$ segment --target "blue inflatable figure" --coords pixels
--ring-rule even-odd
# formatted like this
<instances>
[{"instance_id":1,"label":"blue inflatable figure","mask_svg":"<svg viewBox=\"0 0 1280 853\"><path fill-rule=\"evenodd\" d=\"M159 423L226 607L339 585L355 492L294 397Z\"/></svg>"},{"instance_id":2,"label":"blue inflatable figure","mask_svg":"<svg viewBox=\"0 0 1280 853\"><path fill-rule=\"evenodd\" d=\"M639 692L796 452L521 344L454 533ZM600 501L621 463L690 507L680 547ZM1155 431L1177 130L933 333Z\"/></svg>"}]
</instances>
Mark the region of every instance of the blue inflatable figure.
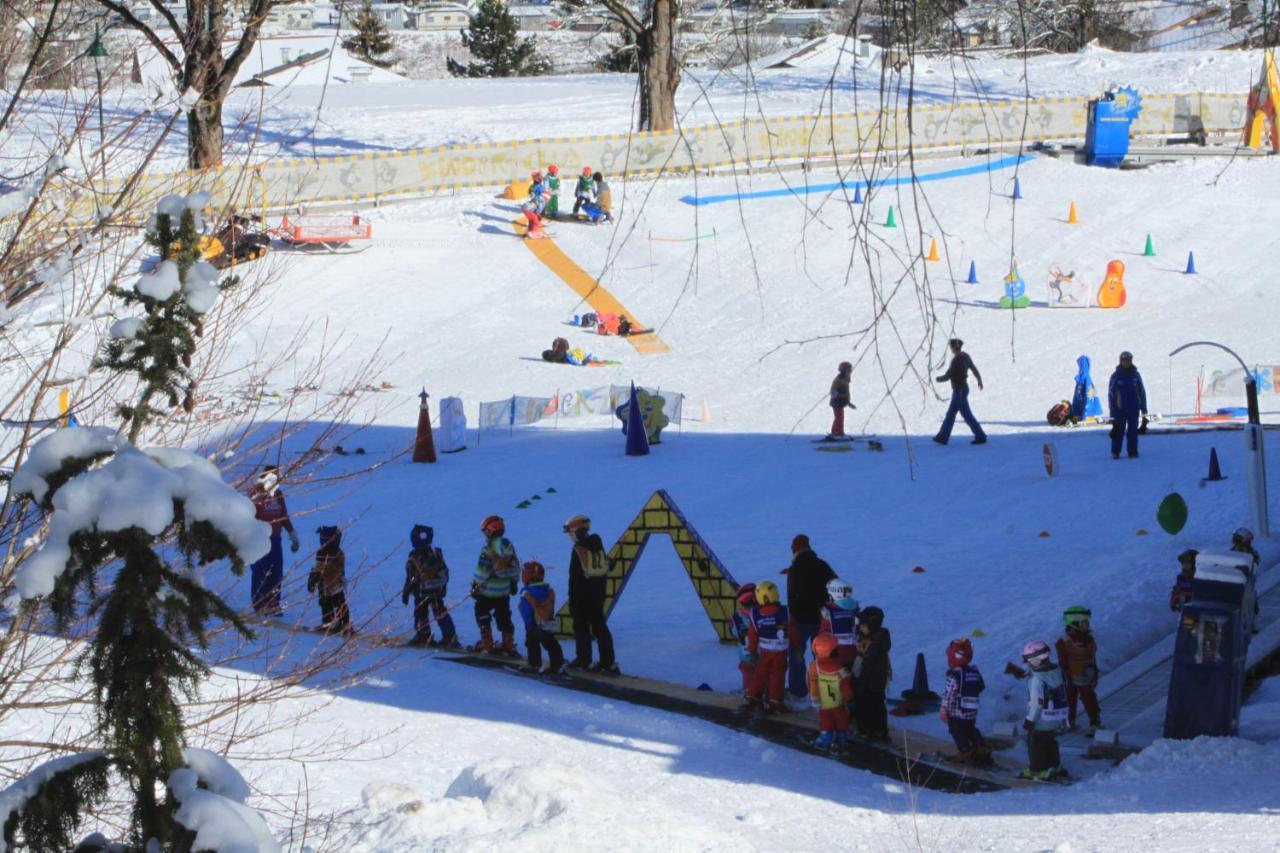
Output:
<instances>
[{"instance_id":1,"label":"blue inflatable figure","mask_svg":"<svg viewBox=\"0 0 1280 853\"><path fill-rule=\"evenodd\" d=\"M1071 405L1073 417L1077 422L1089 418L1102 416L1103 410L1091 376L1091 363L1088 355L1082 355L1077 360L1078 370L1075 380L1075 388Z\"/></svg>"},{"instance_id":2,"label":"blue inflatable figure","mask_svg":"<svg viewBox=\"0 0 1280 853\"><path fill-rule=\"evenodd\" d=\"M1024 308L1030 305L1030 297L1026 295L1026 285L1018 269L1017 261L1013 258L1009 274L1004 278L1005 294L1000 300L999 304L1000 308Z\"/></svg>"}]
</instances>

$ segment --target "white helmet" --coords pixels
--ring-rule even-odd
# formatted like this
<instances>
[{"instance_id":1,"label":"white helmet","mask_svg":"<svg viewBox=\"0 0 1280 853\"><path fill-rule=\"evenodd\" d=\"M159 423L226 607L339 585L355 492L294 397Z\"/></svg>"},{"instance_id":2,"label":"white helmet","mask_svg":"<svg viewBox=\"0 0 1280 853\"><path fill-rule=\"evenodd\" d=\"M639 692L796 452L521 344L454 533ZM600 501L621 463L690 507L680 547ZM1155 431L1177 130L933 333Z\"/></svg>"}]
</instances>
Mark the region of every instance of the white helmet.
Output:
<instances>
[{"instance_id":1,"label":"white helmet","mask_svg":"<svg viewBox=\"0 0 1280 853\"><path fill-rule=\"evenodd\" d=\"M830 599L836 601L846 600L852 597L853 591L851 585L837 577L827 582L826 590Z\"/></svg>"},{"instance_id":2,"label":"white helmet","mask_svg":"<svg viewBox=\"0 0 1280 853\"><path fill-rule=\"evenodd\" d=\"M278 487L279 482L278 469L274 466L267 466L257 475L256 480L259 489L264 493L270 495L274 494Z\"/></svg>"}]
</instances>

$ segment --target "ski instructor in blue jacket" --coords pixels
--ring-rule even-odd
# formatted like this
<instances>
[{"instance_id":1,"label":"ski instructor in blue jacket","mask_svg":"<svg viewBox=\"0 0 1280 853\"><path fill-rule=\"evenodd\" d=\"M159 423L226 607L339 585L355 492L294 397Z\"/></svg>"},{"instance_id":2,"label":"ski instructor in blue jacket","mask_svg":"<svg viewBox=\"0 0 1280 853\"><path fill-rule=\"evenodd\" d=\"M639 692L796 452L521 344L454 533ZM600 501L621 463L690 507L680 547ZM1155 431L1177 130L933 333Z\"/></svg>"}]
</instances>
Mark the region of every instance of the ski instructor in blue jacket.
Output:
<instances>
[{"instance_id":1,"label":"ski instructor in blue jacket","mask_svg":"<svg viewBox=\"0 0 1280 853\"><path fill-rule=\"evenodd\" d=\"M1133 363L1133 355L1125 350L1119 357L1119 363L1110 378L1108 397L1109 413L1112 419L1111 440L1112 459L1119 459L1122 438L1127 438L1127 454L1130 459L1139 457L1138 446L1139 418L1147 415L1148 411L1145 390L1141 376Z\"/></svg>"}]
</instances>

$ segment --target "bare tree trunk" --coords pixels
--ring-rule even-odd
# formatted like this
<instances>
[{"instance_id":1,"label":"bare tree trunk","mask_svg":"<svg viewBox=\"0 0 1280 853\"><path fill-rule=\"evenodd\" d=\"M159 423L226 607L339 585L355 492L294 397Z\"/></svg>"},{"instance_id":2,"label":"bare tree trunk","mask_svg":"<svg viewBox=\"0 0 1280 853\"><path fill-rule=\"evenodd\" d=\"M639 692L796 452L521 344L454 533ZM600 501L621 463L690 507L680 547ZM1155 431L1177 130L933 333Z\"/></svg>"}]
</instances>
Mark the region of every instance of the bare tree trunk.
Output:
<instances>
[{"instance_id":1,"label":"bare tree trunk","mask_svg":"<svg viewBox=\"0 0 1280 853\"><path fill-rule=\"evenodd\" d=\"M218 167L222 165L223 146L222 103L220 99L205 100L203 96L187 114L189 167L198 170Z\"/></svg>"},{"instance_id":2,"label":"bare tree trunk","mask_svg":"<svg viewBox=\"0 0 1280 853\"><path fill-rule=\"evenodd\" d=\"M675 129L675 93L680 81L679 66L674 55L677 9L675 0L651 0L651 18L647 31L639 41L641 52L641 130L666 131Z\"/></svg>"}]
</instances>

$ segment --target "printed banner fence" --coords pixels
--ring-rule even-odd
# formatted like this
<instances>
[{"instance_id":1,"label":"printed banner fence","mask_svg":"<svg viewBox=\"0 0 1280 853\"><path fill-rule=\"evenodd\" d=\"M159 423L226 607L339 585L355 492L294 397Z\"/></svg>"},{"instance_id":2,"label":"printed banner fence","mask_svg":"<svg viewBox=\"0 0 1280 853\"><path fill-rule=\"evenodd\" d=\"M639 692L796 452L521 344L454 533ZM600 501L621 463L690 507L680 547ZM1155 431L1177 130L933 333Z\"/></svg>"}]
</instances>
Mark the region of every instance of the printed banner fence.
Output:
<instances>
[{"instance_id":1,"label":"printed banner fence","mask_svg":"<svg viewBox=\"0 0 1280 853\"><path fill-rule=\"evenodd\" d=\"M590 164L615 177L658 175L901 152L907 149L973 151L1005 145L1084 140L1088 99L1082 97L999 101L962 101L905 109L747 119L668 132L640 132L498 142L315 158L280 159L248 167L143 176L136 193L143 202L174 192L188 192L198 187L212 193L214 204L252 211L280 211L310 206L420 197L467 188L504 185L550 163ZM1240 131L1246 121L1246 93L1144 94L1142 112L1131 128L1134 138ZM70 201L86 215L95 213L92 193ZM124 182L108 181L108 193L120 191Z\"/></svg>"},{"instance_id":2,"label":"printed banner fence","mask_svg":"<svg viewBox=\"0 0 1280 853\"><path fill-rule=\"evenodd\" d=\"M1244 392L1245 372L1237 368L1232 370L1214 370L1205 386L1204 395L1214 397L1240 397ZM1256 365L1253 372L1259 394L1271 393L1280 394L1280 363L1272 365Z\"/></svg>"},{"instance_id":3,"label":"printed banner fence","mask_svg":"<svg viewBox=\"0 0 1280 853\"><path fill-rule=\"evenodd\" d=\"M497 401L479 403L478 425L481 430L529 425L550 418L573 418L589 416L605 416L613 418L617 407L626 403L630 392L630 385L611 385L595 388L559 392L552 398L515 396ZM684 395L673 391L637 386L652 396L661 396L664 401L663 410L671 423L682 423Z\"/></svg>"}]
</instances>

